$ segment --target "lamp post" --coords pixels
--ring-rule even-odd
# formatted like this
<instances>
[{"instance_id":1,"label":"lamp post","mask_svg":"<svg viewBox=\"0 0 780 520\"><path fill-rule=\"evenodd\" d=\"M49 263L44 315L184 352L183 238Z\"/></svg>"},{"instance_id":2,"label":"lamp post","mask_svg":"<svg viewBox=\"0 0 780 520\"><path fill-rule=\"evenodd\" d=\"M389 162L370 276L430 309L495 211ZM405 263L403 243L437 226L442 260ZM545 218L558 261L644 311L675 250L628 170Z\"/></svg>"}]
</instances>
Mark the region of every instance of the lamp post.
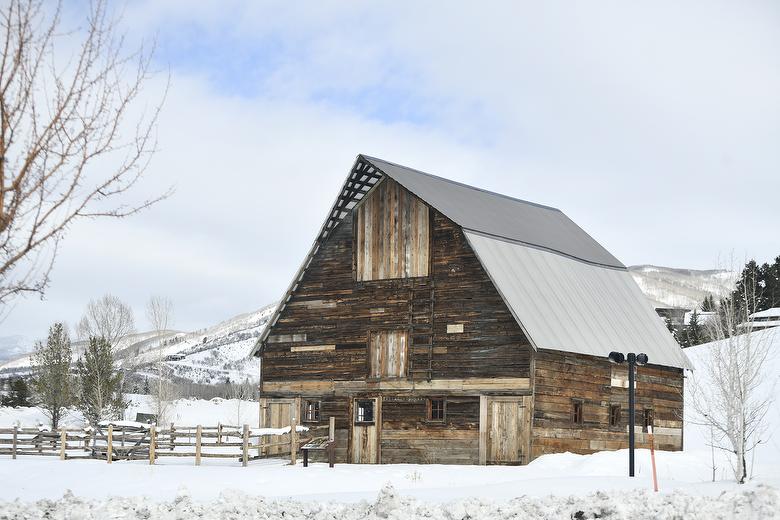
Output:
<instances>
[{"instance_id":1,"label":"lamp post","mask_svg":"<svg viewBox=\"0 0 780 520\"><path fill-rule=\"evenodd\" d=\"M648 356L643 353L629 353L625 356L623 353L612 351L607 358L614 364L621 364L627 360L628 362L628 387L629 397L628 401L629 411L629 477L635 477L635 458L634 454L635 446L635 372L636 366L642 366L648 363Z\"/></svg>"}]
</instances>

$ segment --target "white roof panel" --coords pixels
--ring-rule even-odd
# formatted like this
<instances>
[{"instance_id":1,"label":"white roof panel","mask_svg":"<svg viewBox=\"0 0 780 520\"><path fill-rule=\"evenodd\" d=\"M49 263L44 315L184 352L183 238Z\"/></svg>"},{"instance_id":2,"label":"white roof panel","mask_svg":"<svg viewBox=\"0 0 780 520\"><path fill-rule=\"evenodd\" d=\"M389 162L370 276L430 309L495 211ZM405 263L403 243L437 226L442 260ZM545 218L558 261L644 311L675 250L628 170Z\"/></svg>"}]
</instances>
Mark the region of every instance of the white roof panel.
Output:
<instances>
[{"instance_id":1,"label":"white roof panel","mask_svg":"<svg viewBox=\"0 0 780 520\"><path fill-rule=\"evenodd\" d=\"M556 253L467 231L465 235L496 287L535 348L563 351L605 357L612 351L646 353L651 364L690 369L689 361L660 318L646 300L629 272L624 269L603 267L576 260Z\"/></svg>"}]
</instances>

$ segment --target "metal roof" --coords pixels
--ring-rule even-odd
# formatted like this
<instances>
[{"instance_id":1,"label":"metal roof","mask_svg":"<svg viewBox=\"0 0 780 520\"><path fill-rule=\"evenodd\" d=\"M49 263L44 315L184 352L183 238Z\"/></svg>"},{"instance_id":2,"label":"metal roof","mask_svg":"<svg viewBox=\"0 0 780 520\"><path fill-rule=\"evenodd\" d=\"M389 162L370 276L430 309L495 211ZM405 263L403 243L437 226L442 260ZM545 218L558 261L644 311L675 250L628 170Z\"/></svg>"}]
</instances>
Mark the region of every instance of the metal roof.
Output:
<instances>
[{"instance_id":1,"label":"metal roof","mask_svg":"<svg viewBox=\"0 0 780 520\"><path fill-rule=\"evenodd\" d=\"M494 284L535 348L562 351L606 357L611 351L646 353L651 364L684 368L691 368L687 358L662 321L649 304L629 273L624 270L604 268L550 252L466 231L465 235Z\"/></svg>"},{"instance_id":2,"label":"metal roof","mask_svg":"<svg viewBox=\"0 0 780 520\"><path fill-rule=\"evenodd\" d=\"M364 156L367 161L465 229L517 242L566 255L587 262L617 268L626 268L623 264L562 212L558 209L513 198L459 183L379 159Z\"/></svg>"}]
</instances>

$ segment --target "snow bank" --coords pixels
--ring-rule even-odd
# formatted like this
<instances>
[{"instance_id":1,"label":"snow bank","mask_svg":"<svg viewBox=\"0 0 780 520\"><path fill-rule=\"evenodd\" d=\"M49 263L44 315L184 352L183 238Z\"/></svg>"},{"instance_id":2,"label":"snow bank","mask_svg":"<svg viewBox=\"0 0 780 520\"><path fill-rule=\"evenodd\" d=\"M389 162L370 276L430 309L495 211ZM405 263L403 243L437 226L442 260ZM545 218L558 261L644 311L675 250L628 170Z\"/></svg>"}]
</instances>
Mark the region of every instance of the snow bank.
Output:
<instances>
[{"instance_id":1,"label":"snow bank","mask_svg":"<svg viewBox=\"0 0 780 520\"><path fill-rule=\"evenodd\" d=\"M88 500L76 497L68 491L61 499L32 502L0 502L2 518L42 518L117 519L228 518L236 520L261 518L316 519L332 519L353 520L371 518L398 520L425 518L430 520L531 518L536 519L617 519L656 520L685 518L714 520L735 518L748 519L775 519L780 503L777 490L764 486L728 491L714 498L683 493L655 494L647 491L626 495L609 494L600 492L581 497L518 497L502 504L473 498L440 504L433 504L399 496L392 486L386 485L374 501L345 504L326 502L300 502L289 500L271 500L238 492L224 492L216 501L204 504L195 501L187 494L181 494L171 501L151 502L143 497L120 498L114 497L103 500Z\"/></svg>"},{"instance_id":2,"label":"snow bank","mask_svg":"<svg viewBox=\"0 0 780 520\"><path fill-rule=\"evenodd\" d=\"M280 428L258 428L250 429L250 436L257 436L272 435L276 436L290 433L291 429L291 426ZM305 432L310 431L308 427L297 425L296 428L296 432Z\"/></svg>"}]
</instances>

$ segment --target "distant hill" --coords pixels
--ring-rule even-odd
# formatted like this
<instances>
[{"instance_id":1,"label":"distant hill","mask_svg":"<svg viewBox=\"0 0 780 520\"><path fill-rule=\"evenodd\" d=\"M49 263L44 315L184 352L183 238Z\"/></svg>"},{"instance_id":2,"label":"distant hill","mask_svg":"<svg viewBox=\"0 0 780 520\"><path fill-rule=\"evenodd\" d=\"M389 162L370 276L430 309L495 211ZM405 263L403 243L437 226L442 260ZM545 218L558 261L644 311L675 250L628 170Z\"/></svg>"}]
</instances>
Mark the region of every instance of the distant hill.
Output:
<instances>
[{"instance_id":1,"label":"distant hill","mask_svg":"<svg viewBox=\"0 0 780 520\"><path fill-rule=\"evenodd\" d=\"M259 378L259 360L248 357L250 349L262 332L277 304L271 304L256 311L238 315L208 328L190 332L166 331L159 335L154 332L145 332L132 334L122 339L117 346L116 357L121 367L129 373L141 377L156 377L157 363L162 360L177 380L201 384L215 384L228 382L254 381ZM26 353L0 363L0 378L16 375L29 374L31 361L28 344L25 348ZM75 359L83 351L84 341L77 341L72 344ZM8 344L16 345L10 339Z\"/></svg>"},{"instance_id":2,"label":"distant hill","mask_svg":"<svg viewBox=\"0 0 780 520\"><path fill-rule=\"evenodd\" d=\"M734 288L738 273L726 270L698 270L647 265L629 266L632 276L650 302L656 307L677 307L692 309L700 304L707 295L712 294L716 300L729 294Z\"/></svg>"}]
</instances>

